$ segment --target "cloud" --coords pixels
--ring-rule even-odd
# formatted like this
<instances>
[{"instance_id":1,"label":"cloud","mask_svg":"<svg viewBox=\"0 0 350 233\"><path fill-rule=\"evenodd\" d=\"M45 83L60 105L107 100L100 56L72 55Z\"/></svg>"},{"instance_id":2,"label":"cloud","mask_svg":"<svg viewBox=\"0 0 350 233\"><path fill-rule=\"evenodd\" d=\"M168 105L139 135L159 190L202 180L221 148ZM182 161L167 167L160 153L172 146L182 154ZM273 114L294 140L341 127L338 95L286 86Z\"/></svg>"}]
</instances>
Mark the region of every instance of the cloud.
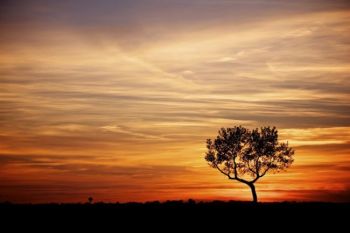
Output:
<instances>
[{"instance_id":1,"label":"cloud","mask_svg":"<svg viewBox=\"0 0 350 233\"><path fill-rule=\"evenodd\" d=\"M46 170L53 170L62 171L76 175L81 174L81 175L98 176L103 175L122 176L133 179L135 178L154 179L164 176L172 177L185 172L190 173L191 169L182 166L154 165L155 166L147 165L115 165L108 163L108 158L102 156L98 157L89 156L63 155L19 155L11 154L13 155L1 154L0 159L2 166L6 166L20 165L24 167L34 167ZM69 157L70 161L66 161Z\"/></svg>"},{"instance_id":2,"label":"cloud","mask_svg":"<svg viewBox=\"0 0 350 233\"><path fill-rule=\"evenodd\" d=\"M237 58L229 57L223 57L215 61L220 63L222 62L223 63L229 63L237 60L235 59Z\"/></svg>"},{"instance_id":3,"label":"cloud","mask_svg":"<svg viewBox=\"0 0 350 233\"><path fill-rule=\"evenodd\" d=\"M201 197L216 196L215 190L226 186L226 180L209 172L203 159L206 138L214 137L220 127L228 127L240 124L251 128L267 125L276 125L280 130L281 139L289 141L296 150L295 171L272 180L270 190L275 190L286 181L297 182L295 190L307 185L318 190L325 186L336 190L349 179L344 172L348 164L350 115L349 107L349 4L345 1L290 2L266 1L214 1L179 1L167 2L149 0L136 2L116 1L93 2L13 1L1 5L0 40L0 165L6 168L3 178L8 183L7 198L22 186L37 189L36 197L43 197L42 190L52 188L51 197L55 191L50 182L70 183L58 189L67 196L75 184L67 182L73 177L90 191L104 192L97 187L99 183L116 185L118 193L112 200L127 198L128 194L138 200L152 199L161 188L155 186L170 185L161 190L164 198L184 197L196 193L193 188L187 192L178 190L199 185ZM128 178L134 176L128 171L134 171L137 177L144 173L155 179L153 184L138 182L130 185ZM333 172L338 169L337 178L321 175L333 181L321 180L313 175L314 170ZM224 199L233 194L226 188L220 195ZM90 187L84 176L96 176ZM168 176L172 178L166 182L156 176ZM328 163L336 163L327 170L323 165ZM42 185L39 177L48 177ZM234 194L241 197L237 189ZM136 192L134 187L142 187Z\"/></svg>"},{"instance_id":4,"label":"cloud","mask_svg":"<svg viewBox=\"0 0 350 233\"><path fill-rule=\"evenodd\" d=\"M102 129L107 131L120 133L127 134L131 136L139 137L145 139L161 140L165 139L165 138L155 135L153 135L145 133L138 132L134 130L124 126L116 125L106 125L108 126L103 126L101 127Z\"/></svg>"},{"instance_id":5,"label":"cloud","mask_svg":"<svg viewBox=\"0 0 350 233\"><path fill-rule=\"evenodd\" d=\"M319 145L343 144L347 144L350 140L349 127L335 127L333 128L326 128L292 129L284 129L280 131L280 136L284 138L288 138L288 141L292 144L296 146Z\"/></svg>"},{"instance_id":6,"label":"cloud","mask_svg":"<svg viewBox=\"0 0 350 233\"><path fill-rule=\"evenodd\" d=\"M268 190L260 190L267 193L271 192L278 193L283 197L279 200L302 201L306 201L333 202L349 202L350 198L349 197L350 191L349 189L341 190L326 190L322 189L318 190L309 190L305 189L307 190L272 190L274 191Z\"/></svg>"}]
</instances>

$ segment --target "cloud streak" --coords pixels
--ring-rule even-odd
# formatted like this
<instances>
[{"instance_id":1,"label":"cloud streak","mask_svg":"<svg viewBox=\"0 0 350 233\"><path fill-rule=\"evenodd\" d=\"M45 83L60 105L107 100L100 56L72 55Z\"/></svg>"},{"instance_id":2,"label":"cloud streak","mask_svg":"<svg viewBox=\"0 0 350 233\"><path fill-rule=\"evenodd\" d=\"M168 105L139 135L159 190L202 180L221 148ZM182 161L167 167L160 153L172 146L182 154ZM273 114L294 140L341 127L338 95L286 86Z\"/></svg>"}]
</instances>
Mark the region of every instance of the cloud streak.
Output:
<instances>
[{"instance_id":1,"label":"cloud streak","mask_svg":"<svg viewBox=\"0 0 350 233\"><path fill-rule=\"evenodd\" d=\"M49 198L60 201L67 200L73 186L80 183L84 192L76 192L75 201L89 192L96 192L102 200L104 191L109 184L117 194L105 196L105 200L149 200L158 198L155 193L161 192L163 199L198 197L203 199L218 197L224 199L235 196L239 199L249 197L249 193L239 193L242 187L232 184L233 190L217 188L227 186L226 180L210 172L203 159L205 139L214 136L219 128L238 124L253 128L265 125L277 125L281 138L297 149L295 169L261 184L261 189L270 190L265 200L288 199L288 192L272 194L288 182L300 182L291 187L290 199L294 198L295 190L302 190L306 185L311 190L321 190L326 187L335 192L340 192L349 186L346 169L349 162L349 142L350 114L349 98L350 7L347 1L304 1L300 2L258 1L168 1L148 0L135 2L119 1L84 1L63 2L39 1L13 1L2 4L0 18L0 166L7 168L2 172L4 191L0 191L0 200L7 200L22 187L33 187L33 201L40 201L47 186ZM127 180L128 170L151 175L154 182ZM59 183L60 194L55 196L56 186L51 181ZM31 201L31 194L15 199ZM312 173L319 170L323 181ZM144 196L134 190L139 187ZM98 188L99 183L105 184L104 188ZM327 168L326 163L337 164ZM116 179L123 172L127 175ZM304 196L311 198L311 191ZM74 176L74 184L68 182Z\"/></svg>"}]
</instances>

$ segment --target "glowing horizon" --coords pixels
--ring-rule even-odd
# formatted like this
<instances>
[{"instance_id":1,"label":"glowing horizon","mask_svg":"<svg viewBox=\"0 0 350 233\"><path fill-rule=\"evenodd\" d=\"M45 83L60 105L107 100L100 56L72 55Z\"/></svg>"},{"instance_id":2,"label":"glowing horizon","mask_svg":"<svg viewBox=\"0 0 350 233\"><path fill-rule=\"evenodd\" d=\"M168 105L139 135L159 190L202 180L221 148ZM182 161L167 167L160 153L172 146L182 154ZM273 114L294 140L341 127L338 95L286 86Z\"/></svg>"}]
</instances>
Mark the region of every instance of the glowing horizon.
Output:
<instances>
[{"instance_id":1,"label":"glowing horizon","mask_svg":"<svg viewBox=\"0 0 350 233\"><path fill-rule=\"evenodd\" d=\"M215 137L219 128L240 125L250 128L270 125L278 127L280 140L287 141L296 151L294 164L284 173L264 176L256 185L259 201L349 201L350 185L350 79L350 4L346 1L301 1L297 3L269 0L244 1L208 0L176 1L145 0L141 1L77 1L65 2L35 0L23 1L5 1L0 8L0 201L27 202L85 202L90 195L97 201L143 201L177 199L224 200L251 200L250 190L242 184L231 181L209 167L204 159L205 139Z\"/></svg>"}]
</instances>

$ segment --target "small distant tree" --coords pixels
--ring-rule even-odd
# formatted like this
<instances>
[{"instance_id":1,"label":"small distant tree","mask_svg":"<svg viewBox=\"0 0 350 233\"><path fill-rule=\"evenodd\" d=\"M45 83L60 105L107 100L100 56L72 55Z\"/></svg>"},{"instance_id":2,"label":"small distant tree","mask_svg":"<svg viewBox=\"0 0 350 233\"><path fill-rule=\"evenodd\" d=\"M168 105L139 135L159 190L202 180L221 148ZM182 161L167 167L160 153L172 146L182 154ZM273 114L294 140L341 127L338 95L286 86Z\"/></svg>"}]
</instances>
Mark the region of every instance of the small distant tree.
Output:
<instances>
[{"instance_id":1,"label":"small distant tree","mask_svg":"<svg viewBox=\"0 0 350 233\"><path fill-rule=\"evenodd\" d=\"M88 203L91 204L93 203L93 197L89 196L91 197L88 197Z\"/></svg>"},{"instance_id":2,"label":"small distant tree","mask_svg":"<svg viewBox=\"0 0 350 233\"><path fill-rule=\"evenodd\" d=\"M250 130L240 126L231 128L221 128L215 140L207 139L207 150L205 158L209 165L219 171L230 179L241 182L249 186L251 190L253 198L253 203L258 201L254 183L269 172L278 172L287 168L292 164L293 160L294 150L288 146L288 143L282 143L278 142L278 132L276 127L263 127L259 129Z\"/></svg>"}]
</instances>

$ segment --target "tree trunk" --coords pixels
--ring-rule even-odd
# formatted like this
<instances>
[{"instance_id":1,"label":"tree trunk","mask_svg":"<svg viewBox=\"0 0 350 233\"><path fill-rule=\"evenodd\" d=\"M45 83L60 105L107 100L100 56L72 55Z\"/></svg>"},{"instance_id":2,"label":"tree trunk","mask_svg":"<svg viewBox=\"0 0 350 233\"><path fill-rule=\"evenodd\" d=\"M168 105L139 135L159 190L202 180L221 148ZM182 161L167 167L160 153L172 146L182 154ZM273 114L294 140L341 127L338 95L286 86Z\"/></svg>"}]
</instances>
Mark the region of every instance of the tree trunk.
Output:
<instances>
[{"instance_id":1,"label":"tree trunk","mask_svg":"<svg viewBox=\"0 0 350 233\"><path fill-rule=\"evenodd\" d=\"M253 203L257 203L258 201L256 192L255 187L253 183L249 183L248 185L250 188L252 192L253 202Z\"/></svg>"}]
</instances>

